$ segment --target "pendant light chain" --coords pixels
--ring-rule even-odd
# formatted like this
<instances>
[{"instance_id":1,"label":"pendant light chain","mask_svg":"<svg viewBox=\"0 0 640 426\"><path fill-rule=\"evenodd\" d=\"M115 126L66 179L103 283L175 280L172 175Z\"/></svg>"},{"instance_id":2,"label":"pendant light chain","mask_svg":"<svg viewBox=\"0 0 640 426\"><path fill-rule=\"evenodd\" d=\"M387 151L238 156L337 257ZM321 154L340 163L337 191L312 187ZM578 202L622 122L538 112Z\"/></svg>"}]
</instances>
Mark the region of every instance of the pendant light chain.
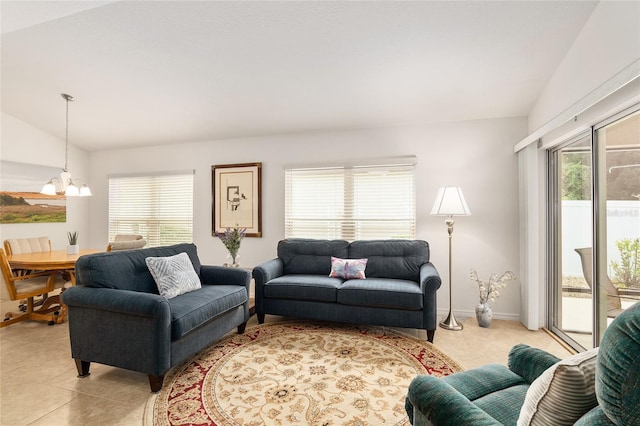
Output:
<instances>
[{"instance_id":1,"label":"pendant light chain","mask_svg":"<svg viewBox=\"0 0 640 426\"><path fill-rule=\"evenodd\" d=\"M74 101L74 97L68 94L62 93L61 96L66 100L65 123L65 162L63 171L60 175L61 178L53 177L45 184L40 192L43 194L50 196L54 196L63 194L68 197L83 196L92 196L91 190L86 183L79 188L73 180L71 174L68 170L69 144L68 142L69 130L69 102ZM59 193L56 187L55 181L59 182L59 186L61 187L61 191Z\"/></svg>"},{"instance_id":2,"label":"pendant light chain","mask_svg":"<svg viewBox=\"0 0 640 426\"><path fill-rule=\"evenodd\" d=\"M69 101L67 98L66 103L66 110L65 131L65 165L64 170L68 172L68 131L69 105Z\"/></svg>"}]
</instances>

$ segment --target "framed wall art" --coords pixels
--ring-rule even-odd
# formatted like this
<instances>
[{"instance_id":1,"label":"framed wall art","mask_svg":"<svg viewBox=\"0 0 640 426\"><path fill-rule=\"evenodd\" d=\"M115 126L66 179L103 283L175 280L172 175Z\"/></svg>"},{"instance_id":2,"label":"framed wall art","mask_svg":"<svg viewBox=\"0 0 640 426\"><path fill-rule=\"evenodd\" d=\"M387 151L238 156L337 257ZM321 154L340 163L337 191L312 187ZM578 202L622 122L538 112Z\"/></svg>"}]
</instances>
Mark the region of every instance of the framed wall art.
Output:
<instances>
[{"instance_id":1,"label":"framed wall art","mask_svg":"<svg viewBox=\"0 0 640 426\"><path fill-rule=\"evenodd\" d=\"M219 232L224 232L226 228L246 228L246 237L262 237L261 222L262 211L261 206L261 163L247 163L243 164L212 165L212 188L213 196L212 219L212 234Z\"/></svg>"},{"instance_id":2,"label":"framed wall art","mask_svg":"<svg viewBox=\"0 0 640 426\"><path fill-rule=\"evenodd\" d=\"M0 164L0 224L45 223L66 222L66 198L63 194L50 196L41 194L40 191L45 183L53 176L59 175L61 170L57 168L7 161L2 160Z\"/></svg>"}]
</instances>

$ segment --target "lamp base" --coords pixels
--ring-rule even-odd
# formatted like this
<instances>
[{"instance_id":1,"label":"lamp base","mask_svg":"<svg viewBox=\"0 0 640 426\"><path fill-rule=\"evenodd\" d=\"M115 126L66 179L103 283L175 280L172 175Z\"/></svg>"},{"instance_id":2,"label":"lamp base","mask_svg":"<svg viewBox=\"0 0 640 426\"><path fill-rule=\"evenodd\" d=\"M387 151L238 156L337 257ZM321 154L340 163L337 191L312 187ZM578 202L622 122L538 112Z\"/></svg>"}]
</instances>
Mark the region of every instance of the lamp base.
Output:
<instances>
[{"instance_id":1,"label":"lamp base","mask_svg":"<svg viewBox=\"0 0 640 426\"><path fill-rule=\"evenodd\" d=\"M446 319L440 322L439 325L443 328L449 330L459 331L463 329L463 325L457 322L452 311L450 311Z\"/></svg>"}]
</instances>

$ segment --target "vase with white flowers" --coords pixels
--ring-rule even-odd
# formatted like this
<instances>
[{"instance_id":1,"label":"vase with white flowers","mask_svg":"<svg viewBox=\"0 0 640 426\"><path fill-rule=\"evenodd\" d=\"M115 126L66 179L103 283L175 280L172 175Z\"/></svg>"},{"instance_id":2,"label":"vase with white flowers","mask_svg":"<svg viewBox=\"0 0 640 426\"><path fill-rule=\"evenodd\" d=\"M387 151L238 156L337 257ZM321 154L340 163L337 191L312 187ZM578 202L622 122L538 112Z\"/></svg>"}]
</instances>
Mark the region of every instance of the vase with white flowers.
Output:
<instances>
[{"instance_id":1,"label":"vase with white flowers","mask_svg":"<svg viewBox=\"0 0 640 426\"><path fill-rule=\"evenodd\" d=\"M79 254L78 235L78 231L73 231L75 232L69 232L67 233L68 239L69 244L67 248L67 254L71 255L78 254Z\"/></svg>"},{"instance_id":2,"label":"vase with white flowers","mask_svg":"<svg viewBox=\"0 0 640 426\"><path fill-rule=\"evenodd\" d=\"M511 271L507 271L501 275L492 273L488 282L479 279L477 273L474 269L471 269L470 278L478 285L479 291L479 304L477 305L475 310L478 323L481 327L489 327L492 319L492 309L489 303L496 300L500 295L499 290L507 286L508 282L516 279L516 276Z\"/></svg>"},{"instance_id":3,"label":"vase with white flowers","mask_svg":"<svg viewBox=\"0 0 640 426\"><path fill-rule=\"evenodd\" d=\"M234 228L227 227L224 233L215 231L215 234L224 244L228 251L228 261L223 265L226 266L239 267L239 251L242 239L246 236L246 228L239 228L237 223Z\"/></svg>"}]
</instances>

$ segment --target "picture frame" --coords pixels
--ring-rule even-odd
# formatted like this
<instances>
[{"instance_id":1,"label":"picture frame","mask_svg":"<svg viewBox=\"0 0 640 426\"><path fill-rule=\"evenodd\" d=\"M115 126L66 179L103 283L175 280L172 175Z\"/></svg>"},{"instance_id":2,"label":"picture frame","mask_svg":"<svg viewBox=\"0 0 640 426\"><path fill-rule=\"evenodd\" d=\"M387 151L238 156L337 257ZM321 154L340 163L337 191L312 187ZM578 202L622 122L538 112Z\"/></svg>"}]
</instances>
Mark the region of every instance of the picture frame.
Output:
<instances>
[{"instance_id":1,"label":"picture frame","mask_svg":"<svg viewBox=\"0 0 640 426\"><path fill-rule=\"evenodd\" d=\"M225 228L246 228L246 237L262 237L262 214L261 191L262 181L261 176L262 162L251 163L216 165L212 165L212 193L213 197L212 214L212 235L225 232Z\"/></svg>"},{"instance_id":2,"label":"picture frame","mask_svg":"<svg viewBox=\"0 0 640 426\"><path fill-rule=\"evenodd\" d=\"M46 182L52 179L52 176L59 176L62 169L58 168L1 160L0 165L0 197L2 201L0 205L0 224L23 224L67 222L66 196L64 194L46 195L40 193L41 189Z\"/></svg>"}]
</instances>

